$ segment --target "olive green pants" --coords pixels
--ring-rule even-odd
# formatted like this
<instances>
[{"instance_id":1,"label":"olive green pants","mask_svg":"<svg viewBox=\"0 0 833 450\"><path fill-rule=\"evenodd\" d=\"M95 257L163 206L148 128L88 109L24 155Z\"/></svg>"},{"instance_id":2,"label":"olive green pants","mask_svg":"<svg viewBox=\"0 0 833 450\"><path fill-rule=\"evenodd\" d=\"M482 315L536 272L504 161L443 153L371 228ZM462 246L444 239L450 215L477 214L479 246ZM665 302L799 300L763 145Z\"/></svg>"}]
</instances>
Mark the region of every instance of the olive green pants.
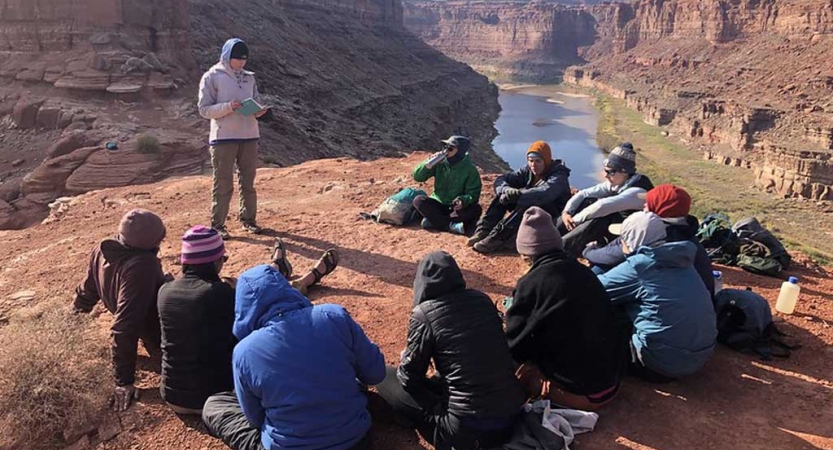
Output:
<instances>
[{"instance_id":1,"label":"olive green pants","mask_svg":"<svg viewBox=\"0 0 833 450\"><path fill-rule=\"evenodd\" d=\"M239 218L241 222L255 223L257 210L257 195L254 185L258 160L258 141L253 141L221 143L210 146L210 150L213 173L212 206L212 227L224 226L229 212L229 207L233 192L234 170L237 166L239 194Z\"/></svg>"}]
</instances>

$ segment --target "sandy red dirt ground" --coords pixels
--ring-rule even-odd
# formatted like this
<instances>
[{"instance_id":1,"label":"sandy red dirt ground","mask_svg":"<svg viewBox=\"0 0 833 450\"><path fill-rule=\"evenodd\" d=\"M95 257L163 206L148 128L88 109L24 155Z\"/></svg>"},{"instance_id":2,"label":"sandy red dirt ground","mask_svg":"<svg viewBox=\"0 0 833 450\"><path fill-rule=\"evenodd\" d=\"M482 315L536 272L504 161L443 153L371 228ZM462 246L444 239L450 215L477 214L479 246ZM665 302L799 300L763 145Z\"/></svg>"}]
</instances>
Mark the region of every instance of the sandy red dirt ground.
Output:
<instances>
[{"instance_id":1,"label":"sandy red dirt ground","mask_svg":"<svg viewBox=\"0 0 833 450\"><path fill-rule=\"evenodd\" d=\"M283 237L296 272L306 271L326 248L337 247L341 252L341 266L309 295L315 303L330 302L344 305L382 350L388 363L395 364L405 342L416 263L429 251L442 248L456 257L469 285L498 300L511 293L516 279L524 272L518 255L481 256L465 246L465 238L444 233L430 233L414 227L395 228L358 219L358 212L369 211L400 187L412 185L410 170L425 154L405 158L362 162L345 159L320 160L285 169L263 169L258 172L259 223L270 230L262 236L244 235L231 218L231 230L237 237L226 243L231 255L223 274L234 277L250 266L267 261L274 236ZM762 361L721 347L702 372L670 384L652 385L628 378L618 398L602 412L595 432L579 436L575 449L833 449L833 288L830 271L797 254L794 266L783 275L801 277L802 294L794 316L775 315L783 329L804 345L788 360ZM55 295L69 304L74 286L81 280L90 248L102 238L114 235L120 216L132 207L144 207L162 215L169 231L160 253L165 269L179 276L176 264L180 235L193 224L207 224L211 184L210 177L186 177L156 184L92 192L78 198L65 215L49 223L19 231L0 231L0 316ZM178 417L169 411L158 396L159 375L143 357L137 382L143 397L122 423L133 422L137 425L108 442L95 444L102 449L221 449L224 444L208 436L198 419ZM374 415L373 440L374 449L410 449L431 448L413 431L393 424L385 407L371 394L371 411ZM773 303L782 280L752 275L737 269L723 267L728 287L752 287ZM25 290L35 291L34 300L11 300L13 294ZM483 204L490 200L491 175L485 175ZM99 316L104 340L110 314Z\"/></svg>"}]
</instances>

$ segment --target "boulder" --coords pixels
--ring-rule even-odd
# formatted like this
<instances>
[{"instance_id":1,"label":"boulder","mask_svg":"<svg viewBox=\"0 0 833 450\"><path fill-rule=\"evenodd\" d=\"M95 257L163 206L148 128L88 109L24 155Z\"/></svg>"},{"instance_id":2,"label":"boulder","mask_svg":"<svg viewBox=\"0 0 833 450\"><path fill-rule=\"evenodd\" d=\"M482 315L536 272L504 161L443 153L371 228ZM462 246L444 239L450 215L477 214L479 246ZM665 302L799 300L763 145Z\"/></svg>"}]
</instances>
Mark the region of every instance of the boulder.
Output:
<instances>
[{"instance_id":1,"label":"boulder","mask_svg":"<svg viewBox=\"0 0 833 450\"><path fill-rule=\"evenodd\" d=\"M70 75L61 76L53 85L58 88L77 90L104 91L110 84L110 74L103 72L90 70L79 72L74 72Z\"/></svg>"},{"instance_id":2,"label":"boulder","mask_svg":"<svg viewBox=\"0 0 833 450\"><path fill-rule=\"evenodd\" d=\"M37 114L36 123L37 127L50 130L59 128L59 122L63 112L60 108L54 107L41 107Z\"/></svg>"},{"instance_id":3,"label":"boulder","mask_svg":"<svg viewBox=\"0 0 833 450\"><path fill-rule=\"evenodd\" d=\"M12 113L12 119L16 126L21 129L25 129L34 128L37 123L37 114L44 100L22 99L15 104Z\"/></svg>"},{"instance_id":4,"label":"boulder","mask_svg":"<svg viewBox=\"0 0 833 450\"><path fill-rule=\"evenodd\" d=\"M15 77L17 80L26 81L42 81L44 77L45 73L45 69L41 68L33 68L31 69L26 69L18 73Z\"/></svg>"}]
</instances>

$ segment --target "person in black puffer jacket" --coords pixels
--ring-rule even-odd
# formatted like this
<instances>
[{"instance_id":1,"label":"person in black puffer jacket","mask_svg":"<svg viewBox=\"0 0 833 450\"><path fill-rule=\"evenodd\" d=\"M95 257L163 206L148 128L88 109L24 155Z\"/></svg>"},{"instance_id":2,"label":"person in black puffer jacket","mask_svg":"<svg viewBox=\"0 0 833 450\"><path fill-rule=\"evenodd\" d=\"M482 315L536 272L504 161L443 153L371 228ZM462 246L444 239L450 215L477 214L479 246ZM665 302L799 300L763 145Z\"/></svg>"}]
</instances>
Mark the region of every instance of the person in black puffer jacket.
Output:
<instances>
[{"instance_id":1,"label":"person in black puffer jacket","mask_svg":"<svg viewBox=\"0 0 833 450\"><path fill-rule=\"evenodd\" d=\"M376 389L396 412L415 424L424 437L438 449L453 449L460 450L501 446L510 436L525 399L522 388L515 376L512 359L503 333L501 320L489 297L479 291L467 289L462 273L454 259L446 252L435 252L426 256L419 265L414 285L414 306L409 325L407 345L398 368L388 367L386 379ZM426 377L432 358L438 377Z\"/></svg>"},{"instance_id":2,"label":"person in black puffer jacket","mask_svg":"<svg viewBox=\"0 0 833 450\"><path fill-rule=\"evenodd\" d=\"M529 272L518 281L511 306L506 310L506 334L510 350L516 362L522 364L517 373L529 396L533 398L541 397L568 408L594 411L612 400L619 390L619 381L625 361L624 349L628 336L616 322L616 316L610 298L594 273L563 250L562 240L549 214L540 208L532 207L525 212L517 238L517 250L531 266Z\"/></svg>"}]
</instances>

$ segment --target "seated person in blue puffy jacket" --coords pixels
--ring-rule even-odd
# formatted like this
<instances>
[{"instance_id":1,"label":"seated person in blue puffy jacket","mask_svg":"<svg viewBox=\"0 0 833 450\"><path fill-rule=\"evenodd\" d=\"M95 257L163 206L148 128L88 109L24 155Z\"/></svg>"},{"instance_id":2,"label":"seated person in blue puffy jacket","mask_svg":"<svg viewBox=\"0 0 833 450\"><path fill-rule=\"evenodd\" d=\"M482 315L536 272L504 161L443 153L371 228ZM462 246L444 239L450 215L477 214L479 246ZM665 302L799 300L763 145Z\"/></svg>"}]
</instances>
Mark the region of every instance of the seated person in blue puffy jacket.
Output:
<instances>
[{"instance_id":1,"label":"seated person in blue puffy jacket","mask_svg":"<svg viewBox=\"0 0 833 450\"><path fill-rule=\"evenodd\" d=\"M654 187L647 176L637 173L636 168L636 154L631 143L624 143L611 151L604 163L605 181L594 186L582 190L573 195L567 203L557 225L563 239L564 250L573 256L579 257L587 244L609 236L607 232L608 226L615 223L621 223L628 214L642 210L644 206L646 193Z\"/></svg>"},{"instance_id":2,"label":"seated person in blue puffy jacket","mask_svg":"<svg viewBox=\"0 0 833 450\"><path fill-rule=\"evenodd\" d=\"M479 222L473 236L467 241L467 245L473 246L476 251L486 254L500 250L508 244L513 244L524 213L530 207L537 206L543 209L553 217L559 217L567 201L571 196L569 181L570 170L559 160L553 160L550 146L545 141L535 141L527 151L527 165L514 172L502 176L496 179L494 185L495 196L486 213Z\"/></svg>"},{"instance_id":3,"label":"seated person in blue puffy jacket","mask_svg":"<svg viewBox=\"0 0 833 450\"><path fill-rule=\"evenodd\" d=\"M361 328L341 306L329 304L314 305L290 285L275 267L262 265L243 272L236 285L234 334L240 341L233 351L232 363L235 391L210 396L203 408L203 419L210 433L235 450L251 450L287 448L302 450L338 450L367 448L366 434L371 424L366 397L359 383L378 384L385 378L384 358L377 346L369 340Z\"/></svg>"},{"instance_id":4,"label":"seated person in blue puffy jacket","mask_svg":"<svg viewBox=\"0 0 833 450\"><path fill-rule=\"evenodd\" d=\"M622 248L628 259L599 277L614 304L627 319L626 327L632 327L632 335L629 344L632 356L630 370L633 374L650 381L666 381L691 374L702 368L713 352L717 335L715 314L710 295L693 265L696 247L689 241L666 242L666 227L660 217L651 212L638 212L631 215L623 222L621 230Z\"/></svg>"}]
</instances>

